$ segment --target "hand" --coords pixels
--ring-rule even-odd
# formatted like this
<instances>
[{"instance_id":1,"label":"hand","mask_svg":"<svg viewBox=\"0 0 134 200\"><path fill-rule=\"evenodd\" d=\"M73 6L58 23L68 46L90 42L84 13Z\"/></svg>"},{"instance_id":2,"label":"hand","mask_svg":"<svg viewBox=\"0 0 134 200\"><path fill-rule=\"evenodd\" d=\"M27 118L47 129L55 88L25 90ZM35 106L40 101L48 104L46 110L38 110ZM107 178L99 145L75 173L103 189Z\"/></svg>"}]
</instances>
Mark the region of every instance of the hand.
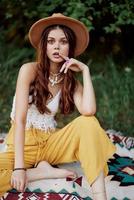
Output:
<instances>
[{"instance_id":1,"label":"hand","mask_svg":"<svg viewBox=\"0 0 134 200\"><path fill-rule=\"evenodd\" d=\"M11 186L20 192L24 192L27 185L26 171L22 170L17 170L12 172L11 181Z\"/></svg>"},{"instance_id":2,"label":"hand","mask_svg":"<svg viewBox=\"0 0 134 200\"><path fill-rule=\"evenodd\" d=\"M77 72L84 71L84 69L88 68L85 64L73 58L70 58L70 59L62 54L60 53L58 54L66 61L62 66L60 70L60 72L64 71L64 73L67 73L68 69L72 69L70 70Z\"/></svg>"}]
</instances>

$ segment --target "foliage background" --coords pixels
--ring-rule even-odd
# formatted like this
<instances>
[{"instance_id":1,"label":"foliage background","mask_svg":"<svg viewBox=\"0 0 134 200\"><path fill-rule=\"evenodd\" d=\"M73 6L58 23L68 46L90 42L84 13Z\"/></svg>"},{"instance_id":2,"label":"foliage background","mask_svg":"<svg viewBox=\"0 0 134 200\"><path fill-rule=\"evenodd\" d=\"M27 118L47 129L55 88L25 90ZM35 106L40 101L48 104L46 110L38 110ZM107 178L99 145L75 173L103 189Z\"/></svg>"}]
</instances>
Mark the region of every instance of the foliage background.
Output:
<instances>
[{"instance_id":1,"label":"foliage background","mask_svg":"<svg viewBox=\"0 0 134 200\"><path fill-rule=\"evenodd\" d=\"M20 66L24 63L32 61L35 59L35 52L29 43L28 38L28 31L31 25L37 20L43 17L46 17L55 12L60 12L64 14L80 20L87 26L90 32L90 43L86 51L82 56L77 58L84 62L90 67L93 83L95 89L97 102L97 116L102 125L106 129L114 129L118 131L122 131L125 135L134 136L134 130L133 132L134 122L134 68L133 63L134 59L133 55L134 49L134 41L133 37L134 33L134 15L133 11L134 7L134 0L122 0L118 1L114 0L77 0L79 1L71 0L66 1L60 0L36 0L32 1L20 0L0 0L0 17L1 21L0 26L0 93L0 132L7 132L10 126L10 115L12 100L15 90L17 76ZM67 117L65 117L58 115L59 122L59 126L62 126L78 115L77 110L75 113ZM82 81L80 75L77 77Z\"/></svg>"}]
</instances>

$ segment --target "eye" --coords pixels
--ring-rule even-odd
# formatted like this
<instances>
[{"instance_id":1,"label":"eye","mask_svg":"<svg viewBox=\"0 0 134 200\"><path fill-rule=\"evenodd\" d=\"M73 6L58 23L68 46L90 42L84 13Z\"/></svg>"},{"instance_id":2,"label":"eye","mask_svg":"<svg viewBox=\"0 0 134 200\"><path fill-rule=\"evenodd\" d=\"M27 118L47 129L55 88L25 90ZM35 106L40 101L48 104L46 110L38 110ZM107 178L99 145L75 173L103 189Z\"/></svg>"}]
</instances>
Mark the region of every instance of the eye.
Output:
<instances>
[{"instance_id":1,"label":"eye","mask_svg":"<svg viewBox=\"0 0 134 200\"><path fill-rule=\"evenodd\" d=\"M46 43L53 44L54 42L54 40L50 39L46 41L48 42Z\"/></svg>"},{"instance_id":2,"label":"eye","mask_svg":"<svg viewBox=\"0 0 134 200\"><path fill-rule=\"evenodd\" d=\"M63 44L67 44L69 42L66 40L62 40L61 43Z\"/></svg>"}]
</instances>

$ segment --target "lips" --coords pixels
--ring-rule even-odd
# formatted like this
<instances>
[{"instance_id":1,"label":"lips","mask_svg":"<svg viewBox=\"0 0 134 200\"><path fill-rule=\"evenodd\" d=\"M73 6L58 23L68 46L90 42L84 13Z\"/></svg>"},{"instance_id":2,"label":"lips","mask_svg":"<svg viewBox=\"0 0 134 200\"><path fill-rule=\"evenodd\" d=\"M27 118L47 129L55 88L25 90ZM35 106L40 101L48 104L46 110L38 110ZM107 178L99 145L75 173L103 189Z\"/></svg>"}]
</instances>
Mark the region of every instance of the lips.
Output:
<instances>
[{"instance_id":1,"label":"lips","mask_svg":"<svg viewBox=\"0 0 134 200\"><path fill-rule=\"evenodd\" d=\"M59 55L59 52L55 52L55 53L52 54L54 55Z\"/></svg>"},{"instance_id":2,"label":"lips","mask_svg":"<svg viewBox=\"0 0 134 200\"><path fill-rule=\"evenodd\" d=\"M54 58L60 58L59 53L60 52L57 52L53 53Z\"/></svg>"}]
</instances>

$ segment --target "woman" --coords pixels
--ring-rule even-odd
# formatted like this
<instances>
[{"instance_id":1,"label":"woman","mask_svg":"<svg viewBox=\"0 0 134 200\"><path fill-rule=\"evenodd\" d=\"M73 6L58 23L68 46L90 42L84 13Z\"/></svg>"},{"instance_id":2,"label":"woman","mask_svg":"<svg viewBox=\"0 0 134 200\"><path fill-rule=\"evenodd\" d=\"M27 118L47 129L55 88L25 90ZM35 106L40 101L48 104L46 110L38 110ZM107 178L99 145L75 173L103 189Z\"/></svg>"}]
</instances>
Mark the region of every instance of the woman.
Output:
<instances>
[{"instance_id":1,"label":"woman","mask_svg":"<svg viewBox=\"0 0 134 200\"><path fill-rule=\"evenodd\" d=\"M6 141L7 147L6 152L0 153L0 183L0 195L13 187L19 191L24 191L28 181L30 181L47 178L51 178L76 177L76 173L69 170L53 168L51 165L76 161L80 161L85 174L93 192L93 198L96 200L106 200L106 195L104 179L108 172L107 160L115 153L116 149L109 139L97 120L94 116L96 109L96 105L94 91L88 66L74 58L84 52L89 42L89 35L87 29L84 24L79 21L58 13L46 18L44 18L34 23L29 32L30 43L37 49L37 61L32 63L25 63L20 69L17 81L16 89L11 116L11 126ZM75 106L81 115L64 127L60 129L56 129L56 124L55 116L59 108L62 114L66 115L73 111ZM76 72L81 72L83 79L83 86L74 76Z\"/></svg>"}]
</instances>

